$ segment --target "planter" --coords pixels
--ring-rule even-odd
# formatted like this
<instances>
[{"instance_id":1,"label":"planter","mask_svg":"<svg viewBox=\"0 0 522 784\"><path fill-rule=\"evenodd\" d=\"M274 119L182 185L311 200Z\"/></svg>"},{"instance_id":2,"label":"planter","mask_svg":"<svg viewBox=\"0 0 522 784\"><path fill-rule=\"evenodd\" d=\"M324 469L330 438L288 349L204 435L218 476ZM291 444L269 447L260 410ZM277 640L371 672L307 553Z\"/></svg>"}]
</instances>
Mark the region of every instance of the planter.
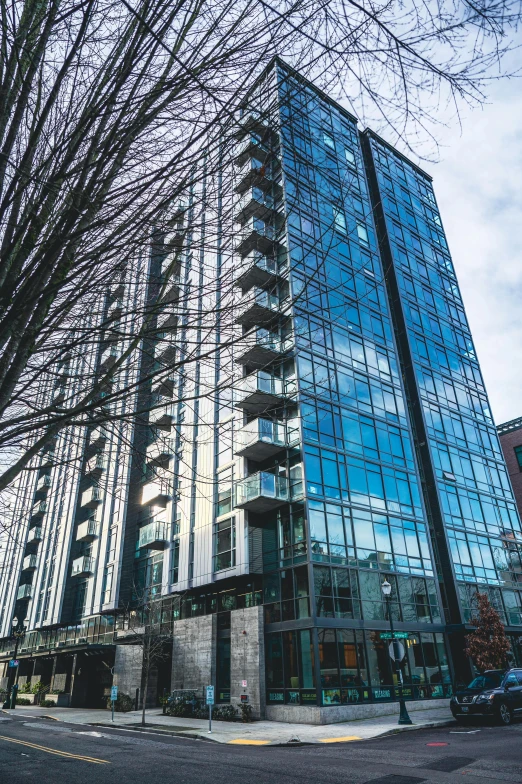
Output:
<instances>
[{"instance_id":1,"label":"planter","mask_svg":"<svg viewBox=\"0 0 522 784\"><path fill-rule=\"evenodd\" d=\"M70 707L71 696L69 693L53 694L45 694L45 698L47 701L51 701L55 703L56 707Z\"/></svg>"}]
</instances>

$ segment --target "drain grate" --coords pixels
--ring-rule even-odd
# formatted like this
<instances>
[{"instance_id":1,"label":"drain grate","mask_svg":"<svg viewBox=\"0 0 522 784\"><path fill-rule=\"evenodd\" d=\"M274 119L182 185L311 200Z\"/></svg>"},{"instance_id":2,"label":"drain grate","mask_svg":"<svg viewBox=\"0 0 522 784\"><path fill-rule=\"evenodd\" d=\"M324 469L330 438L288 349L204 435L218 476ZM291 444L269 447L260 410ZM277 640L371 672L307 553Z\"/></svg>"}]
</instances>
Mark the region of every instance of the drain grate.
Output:
<instances>
[{"instance_id":1,"label":"drain grate","mask_svg":"<svg viewBox=\"0 0 522 784\"><path fill-rule=\"evenodd\" d=\"M424 769L445 772L452 772L464 766L470 765L471 763L476 762L474 758L461 757L444 757L430 763L419 765Z\"/></svg>"}]
</instances>

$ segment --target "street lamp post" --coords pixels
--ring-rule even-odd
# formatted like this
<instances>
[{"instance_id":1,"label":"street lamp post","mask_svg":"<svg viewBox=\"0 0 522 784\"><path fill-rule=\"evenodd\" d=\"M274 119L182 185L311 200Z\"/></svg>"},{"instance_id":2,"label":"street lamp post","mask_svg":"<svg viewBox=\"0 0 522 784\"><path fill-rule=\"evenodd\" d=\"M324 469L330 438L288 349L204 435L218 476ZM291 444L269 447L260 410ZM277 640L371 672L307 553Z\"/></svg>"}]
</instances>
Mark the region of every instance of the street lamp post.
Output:
<instances>
[{"instance_id":1,"label":"street lamp post","mask_svg":"<svg viewBox=\"0 0 522 784\"><path fill-rule=\"evenodd\" d=\"M398 647L395 642L393 621L391 607L391 597L392 585L386 580L382 583L381 588L386 604L390 624L390 628L392 640L392 644L394 651L394 661L398 684L397 688L399 696L399 701L400 711L398 725L411 725L412 723L407 710L403 694L403 678L401 666L399 662L398 651Z\"/></svg>"},{"instance_id":2,"label":"street lamp post","mask_svg":"<svg viewBox=\"0 0 522 784\"><path fill-rule=\"evenodd\" d=\"M14 617L12 623L13 623L12 634L15 640L15 647L13 659L16 661L19 644L24 635L26 630L21 619ZM16 701L17 688L15 684L11 684L11 674L9 671L9 682L6 699L3 706L4 709L8 708L15 709ZM13 667L8 669L13 671L13 682L16 678L16 668Z\"/></svg>"}]
</instances>

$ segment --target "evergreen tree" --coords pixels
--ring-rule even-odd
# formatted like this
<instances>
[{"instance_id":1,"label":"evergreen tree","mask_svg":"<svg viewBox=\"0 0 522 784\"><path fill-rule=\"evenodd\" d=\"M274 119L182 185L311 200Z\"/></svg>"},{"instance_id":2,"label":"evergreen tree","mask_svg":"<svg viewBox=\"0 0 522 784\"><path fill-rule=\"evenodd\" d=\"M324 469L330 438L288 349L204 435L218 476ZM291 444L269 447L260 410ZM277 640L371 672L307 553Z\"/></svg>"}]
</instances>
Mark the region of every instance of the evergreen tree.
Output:
<instances>
[{"instance_id":1,"label":"evergreen tree","mask_svg":"<svg viewBox=\"0 0 522 784\"><path fill-rule=\"evenodd\" d=\"M510 645L506 635L499 614L492 606L487 595L477 591L475 595L477 606L478 616L472 617L471 622L477 628L466 637L466 654L471 657L476 668L481 672L492 669L501 669L506 666L508 653L510 649Z\"/></svg>"}]
</instances>

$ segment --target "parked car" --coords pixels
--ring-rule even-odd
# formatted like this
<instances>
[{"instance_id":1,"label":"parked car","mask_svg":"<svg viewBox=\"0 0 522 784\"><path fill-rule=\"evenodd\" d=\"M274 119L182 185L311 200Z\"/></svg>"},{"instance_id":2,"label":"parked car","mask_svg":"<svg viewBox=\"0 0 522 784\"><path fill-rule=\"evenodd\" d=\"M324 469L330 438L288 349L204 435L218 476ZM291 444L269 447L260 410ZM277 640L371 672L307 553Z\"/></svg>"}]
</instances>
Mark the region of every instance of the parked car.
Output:
<instances>
[{"instance_id":1,"label":"parked car","mask_svg":"<svg viewBox=\"0 0 522 784\"><path fill-rule=\"evenodd\" d=\"M455 719L460 722L470 718L480 716L493 718L502 725L509 725L516 716L522 716L522 669L500 670L489 670L474 678L467 688L457 690L450 702L450 708Z\"/></svg>"}]
</instances>

